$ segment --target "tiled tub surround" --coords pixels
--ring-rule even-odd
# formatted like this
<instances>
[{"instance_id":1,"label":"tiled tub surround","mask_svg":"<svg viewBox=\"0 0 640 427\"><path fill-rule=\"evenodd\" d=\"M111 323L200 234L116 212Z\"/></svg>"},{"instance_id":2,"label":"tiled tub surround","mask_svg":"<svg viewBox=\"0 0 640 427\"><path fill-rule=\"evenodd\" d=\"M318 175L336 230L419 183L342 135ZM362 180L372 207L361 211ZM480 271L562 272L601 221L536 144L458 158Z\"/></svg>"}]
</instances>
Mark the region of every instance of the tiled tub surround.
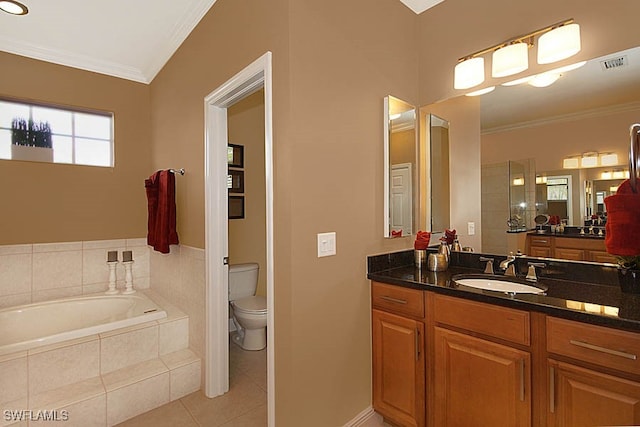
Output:
<instances>
[{"instance_id":1,"label":"tiled tub surround","mask_svg":"<svg viewBox=\"0 0 640 427\"><path fill-rule=\"evenodd\" d=\"M167 313L141 291L133 295L111 295L97 294L43 302L2 309L0 309L0 355L6 354L96 334L165 318Z\"/></svg>"},{"instance_id":2,"label":"tiled tub surround","mask_svg":"<svg viewBox=\"0 0 640 427\"><path fill-rule=\"evenodd\" d=\"M0 308L14 306L67 297L91 294L106 290L108 286L109 270L106 260L108 251L118 251L121 262L123 250L133 250L133 284L135 289L146 289L150 287L150 251L145 238L128 239L38 244L6 245L0 246ZM125 272L123 263L119 263L117 269L117 285L119 290L124 289Z\"/></svg>"},{"instance_id":3,"label":"tiled tub surround","mask_svg":"<svg viewBox=\"0 0 640 427\"><path fill-rule=\"evenodd\" d=\"M11 425L4 417L4 410L64 410L68 411L68 421L64 422L64 426L111 426L200 389L201 373L201 361L188 347L189 317L152 291L147 291L150 297L167 312L167 318L59 343L0 356L0 409L3 415L0 421L0 426ZM29 425L40 425L40 422L30 422ZM14 425L27 425L23 422Z\"/></svg>"}]
</instances>

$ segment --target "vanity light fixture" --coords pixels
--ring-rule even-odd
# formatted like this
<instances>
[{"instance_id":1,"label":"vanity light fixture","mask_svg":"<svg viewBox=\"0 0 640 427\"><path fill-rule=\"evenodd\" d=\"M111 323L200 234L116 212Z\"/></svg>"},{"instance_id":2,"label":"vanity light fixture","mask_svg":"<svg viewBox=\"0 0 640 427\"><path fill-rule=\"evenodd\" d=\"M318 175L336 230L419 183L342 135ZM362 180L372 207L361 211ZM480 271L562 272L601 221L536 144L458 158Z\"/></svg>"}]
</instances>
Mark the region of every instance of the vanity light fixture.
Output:
<instances>
[{"instance_id":1,"label":"vanity light fixture","mask_svg":"<svg viewBox=\"0 0 640 427\"><path fill-rule=\"evenodd\" d=\"M596 153L586 153L582 155L581 162L581 167L585 168L594 167L598 166L598 154Z\"/></svg>"},{"instance_id":2,"label":"vanity light fixture","mask_svg":"<svg viewBox=\"0 0 640 427\"><path fill-rule=\"evenodd\" d=\"M574 19L568 19L521 36L513 38L507 41L460 58L454 70L454 89L468 89L480 84L485 81L483 55L492 53L492 77L497 78L516 74L528 69L528 49L534 45L535 38L539 35L538 44L538 64L544 64L551 63L565 59L577 53L581 50L579 25L574 23Z\"/></svg>"},{"instance_id":3,"label":"vanity light fixture","mask_svg":"<svg viewBox=\"0 0 640 427\"><path fill-rule=\"evenodd\" d=\"M481 84L484 80L484 58L478 57L474 58L464 59L456 65L454 72L454 89L467 89Z\"/></svg>"},{"instance_id":4,"label":"vanity light fixture","mask_svg":"<svg viewBox=\"0 0 640 427\"><path fill-rule=\"evenodd\" d=\"M629 177L629 171L625 170L623 171L614 171L612 175L612 178L615 179L628 179Z\"/></svg>"},{"instance_id":5,"label":"vanity light fixture","mask_svg":"<svg viewBox=\"0 0 640 427\"><path fill-rule=\"evenodd\" d=\"M612 193L616 193L618 189L618 186L611 186L609 189L610 192Z\"/></svg>"},{"instance_id":6,"label":"vanity light fixture","mask_svg":"<svg viewBox=\"0 0 640 427\"><path fill-rule=\"evenodd\" d=\"M571 157L563 159L563 168L568 169L574 169L579 168L580 164L579 159L580 161L579 157Z\"/></svg>"},{"instance_id":7,"label":"vanity light fixture","mask_svg":"<svg viewBox=\"0 0 640 427\"><path fill-rule=\"evenodd\" d=\"M26 5L15 0L0 0L0 10L13 15L26 15L29 11Z\"/></svg>"},{"instance_id":8,"label":"vanity light fixture","mask_svg":"<svg viewBox=\"0 0 640 427\"><path fill-rule=\"evenodd\" d=\"M473 97L474 96L479 96L488 93L493 92L491 91L495 90L495 86L491 86L483 89L465 94L467 96Z\"/></svg>"},{"instance_id":9,"label":"vanity light fixture","mask_svg":"<svg viewBox=\"0 0 640 427\"><path fill-rule=\"evenodd\" d=\"M508 76L522 72L528 68L528 50L529 44L524 42L517 42L500 48L494 51L492 57L492 77L496 78Z\"/></svg>"},{"instance_id":10,"label":"vanity light fixture","mask_svg":"<svg viewBox=\"0 0 640 427\"><path fill-rule=\"evenodd\" d=\"M394 120L399 119L402 115L401 113L398 113L394 114L390 114L389 116L389 120Z\"/></svg>"},{"instance_id":11,"label":"vanity light fixture","mask_svg":"<svg viewBox=\"0 0 640 427\"><path fill-rule=\"evenodd\" d=\"M536 176L536 184L546 184L547 182L547 177L545 176Z\"/></svg>"},{"instance_id":12,"label":"vanity light fixture","mask_svg":"<svg viewBox=\"0 0 640 427\"><path fill-rule=\"evenodd\" d=\"M608 180L612 179L612 172L610 171L605 171L601 173L601 180Z\"/></svg>"},{"instance_id":13,"label":"vanity light fixture","mask_svg":"<svg viewBox=\"0 0 640 427\"><path fill-rule=\"evenodd\" d=\"M618 165L618 157L616 153L608 153L604 154L600 154L599 156L600 160L600 164L603 166L613 166Z\"/></svg>"},{"instance_id":14,"label":"vanity light fixture","mask_svg":"<svg viewBox=\"0 0 640 427\"><path fill-rule=\"evenodd\" d=\"M580 29L579 25L575 23L566 23L558 26L540 36L538 43L538 49L537 62L540 64L546 64L556 62L570 57L576 54L581 50Z\"/></svg>"}]
</instances>

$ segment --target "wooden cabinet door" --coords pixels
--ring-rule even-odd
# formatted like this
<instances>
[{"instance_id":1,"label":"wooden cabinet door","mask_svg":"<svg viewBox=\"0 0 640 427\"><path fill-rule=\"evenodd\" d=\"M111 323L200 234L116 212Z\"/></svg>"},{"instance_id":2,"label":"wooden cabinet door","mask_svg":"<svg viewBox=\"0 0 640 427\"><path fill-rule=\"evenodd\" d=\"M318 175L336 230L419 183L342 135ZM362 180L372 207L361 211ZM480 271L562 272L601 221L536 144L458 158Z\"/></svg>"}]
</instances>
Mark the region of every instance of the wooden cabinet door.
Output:
<instances>
[{"instance_id":1,"label":"wooden cabinet door","mask_svg":"<svg viewBox=\"0 0 640 427\"><path fill-rule=\"evenodd\" d=\"M425 423L425 366L424 343L424 323L375 309L372 312L373 358L373 406L376 411L394 423L404 427L423 427Z\"/></svg>"},{"instance_id":2,"label":"wooden cabinet door","mask_svg":"<svg viewBox=\"0 0 640 427\"><path fill-rule=\"evenodd\" d=\"M435 425L439 427L465 427L472 426L511 427L531 425L531 358L529 353L503 345L436 327L434 336L435 340Z\"/></svg>"},{"instance_id":3,"label":"wooden cabinet door","mask_svg":"<svg viewBox=\"0 0 640 427\"><path fill-rule=\"evenodd\" d=\"M529 252L529 256L536 257L544 257L548 258L552 256L551 252L551 248L549 247L531 246Z\"/></svg>"},{"instance_id":4,"label":"wooden cabinet door","mask_svg":"<svg viewBox=\"0 0 640 427\"><path fill-rule=\"evenodd\" d=\"M589 250L588 253L588 261L598 262L605 263L617 263L616 257L610 254L605 251L599 251Z\"/></svg>"},{"instance_id":5,"label":"wooden cabinet door","mask_svg":"<svg viewBox=\"0 0 640 427\"><path fill-rule=\"evenodd\" d=\"M566 248L560 248L556 246L555 251L554 257L562 259L580 261L585 261L585 256L584 251L580 249Z\"/></svg>"},{"instance_id":6,"label":"wooden cabinet door","mask_svg":"<svg viewBox=\"0 0 640 427\"><path fill-rule=\"evenodd\" d=\"M569 364L556 361L549 359L550 377L548 426L579 427L613 425L640 425L640 383L635 382L604 374Z\"/></svg>"}]
</instances>

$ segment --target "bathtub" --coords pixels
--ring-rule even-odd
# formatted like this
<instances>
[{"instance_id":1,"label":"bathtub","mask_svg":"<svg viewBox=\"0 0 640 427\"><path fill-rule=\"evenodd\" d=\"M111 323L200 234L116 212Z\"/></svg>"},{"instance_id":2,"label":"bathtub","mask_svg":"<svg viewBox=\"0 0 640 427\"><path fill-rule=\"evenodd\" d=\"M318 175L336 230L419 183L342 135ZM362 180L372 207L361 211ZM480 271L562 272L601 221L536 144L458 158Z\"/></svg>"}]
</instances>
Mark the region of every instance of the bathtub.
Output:
<instances>
[{"instance_id":1,"label":"bathtub","mask_svg":"<svg viewBox=\"0 0 640 427\"><path fill-rule=\"evenodd\" d=\"M166 317L166 312L145 295L139 292L133 295L118 295L108 296L101 294L69 298L11 307L0 310L0 355L16 352L72 339L79 338Z\"/></svg>"}]
</instances>

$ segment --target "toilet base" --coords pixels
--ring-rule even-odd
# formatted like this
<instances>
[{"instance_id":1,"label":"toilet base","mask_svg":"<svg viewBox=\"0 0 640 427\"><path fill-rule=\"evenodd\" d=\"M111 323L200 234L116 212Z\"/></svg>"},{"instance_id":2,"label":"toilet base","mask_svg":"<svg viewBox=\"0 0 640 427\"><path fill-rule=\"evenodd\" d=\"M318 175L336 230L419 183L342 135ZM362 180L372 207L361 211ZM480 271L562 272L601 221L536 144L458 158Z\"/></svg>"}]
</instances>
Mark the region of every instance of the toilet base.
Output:
<instances>
[{"instance_id":1,"label":"toilet base","mask_svg":"<svg viewBox=\"0 0 640 427\"><path fill-rule=\"evenodd\" d=\"M258 329L254 329L250 330L244 329L244 334L241 334L236 331L231 333L231 337L233 342L240 346L243 350L256 351L263 350L266 346L266 328L262 328Z\"/></svg>"}]
</instances>

